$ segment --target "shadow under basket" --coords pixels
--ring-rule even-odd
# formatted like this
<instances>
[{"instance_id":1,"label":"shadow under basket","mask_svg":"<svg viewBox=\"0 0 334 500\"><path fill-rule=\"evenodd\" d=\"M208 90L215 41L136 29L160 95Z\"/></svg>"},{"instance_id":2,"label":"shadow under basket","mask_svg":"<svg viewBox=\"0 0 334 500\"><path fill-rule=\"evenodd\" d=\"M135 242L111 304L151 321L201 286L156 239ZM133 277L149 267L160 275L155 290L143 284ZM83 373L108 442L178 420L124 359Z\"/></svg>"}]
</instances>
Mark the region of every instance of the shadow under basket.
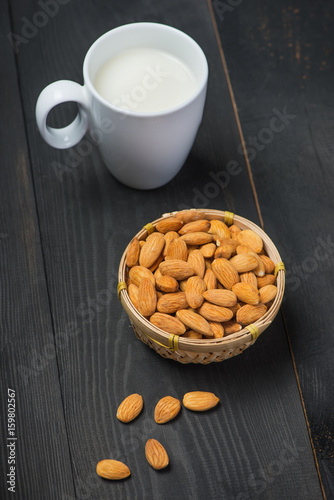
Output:
<instances>
[{"instance_id":1,"label":"shadow under basket","mask_svg":"<svg viewBox=\"0 0 334 500\"><path fill-rule=\"evenodd\" d=\"M163 357L171 359L185 364L190 363L198 363L205 364L222 361L242 353L246 348L250 347L271 323L278 313L283 297L285 285L285 268L280 256L274 244L264 231L255 224L246 219L229 212L210 209L201 209L197 212L205 214L205 218L210 219L222 220L229 226L236 223L241 229L250 229L257 233L262 239L265 252L275 262L275 269L277 293L271 306L260 319L236 333L217 339L198 339L184 338L166 332L156 327L140 314L131 302L126 288L127 270L126 261L127 247L124 252L120 262L118 280L118 295L123 307L128 315L136 336ZM178 212L173 212L164 215L160 218L148 224L135 235L140 240L144 240L151 233L158 222L168 217L172 217Z\"/></svg>"}]
</instances>

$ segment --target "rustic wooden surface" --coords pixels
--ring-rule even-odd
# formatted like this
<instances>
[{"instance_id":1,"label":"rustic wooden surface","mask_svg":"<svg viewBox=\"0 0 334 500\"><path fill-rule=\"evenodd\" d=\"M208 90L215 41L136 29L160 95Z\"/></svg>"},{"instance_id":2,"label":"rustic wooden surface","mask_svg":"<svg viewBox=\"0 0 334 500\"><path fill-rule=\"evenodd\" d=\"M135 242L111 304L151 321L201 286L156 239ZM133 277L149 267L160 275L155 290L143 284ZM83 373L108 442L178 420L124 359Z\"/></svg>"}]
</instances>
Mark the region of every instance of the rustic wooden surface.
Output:
<instances>
[{"instance_id":1,"label":"rustic wooden surface","mask_svg":"<svg viewBox=\"0 0 334 500\"><path fill-rule=\"evenodd\" d=\"M0 98L2 114L0 141L2 157L0 238L1 264L1 396L3 449L7 442L7 388L16 389L17 443L16 497L20 499L232 499L319 499L333 495L332 414L330 294L323 294L334 262L329 245L327 260L317 261L316 271L308 273L320 236L331 242L330 220L332 215L330 152L330 66L319 75L315 68L310 82L294 69L293 57L281 71L280 51L289 53L288 44L309 43L301 27L315 40L314 59L330 45L330 32L317 22L300 21L300 34L289 28L293 14L281 0L269 11L260 0L255 11L245 2L226 2L231 8L222 20L222 3L141 0L131 5L113 0L52 2L56 12L36 31L24 31L28 21L36 20L44 2L9 0L0 6L2 72ZM261 224L262 220L289 268L299 264L308 271L307 279L291 269L282 313L255 345L236 358L209 366L183 365L162 358L136 339L116 294L118 263L129 238L151 219L186 206L227 209ZM45 144L37 131L34 112L37 96L49 82L67 78L82 83L82 61L90 45L101 34L118 25L141 20L162 22L180 28L196 39L208 57L210 75L207 102L203 122L191 154L178 176L164 188L147 192L135 191L116 182L105 168L94 145L90 147L87 138L70 151L56 151ZM199 416L183 409L175 421L160 427L152 421L156 400L168 394L181 398L185 392L198 389L214 391L222 399L218 408ZM242 153L242 135L256 135L284 105L296 117L261 150L249 164ZM115 483L103 480L94 473L97 461L110 457L126 462L133 473L129 479ZM152 437L159 439L169 451L171 466L160 474L149 467L144 456L145 441ZM114 417L119 402L133 391L144 397L144 411L137 420L126 426ZM52 115L54 123L65 125L73 116L74 106L63 106ZM6 486L8 467L6 451L1 457L1 498L11 498ZM31 36L14 50L8 38L9 33ZM234 159L240 167L238 175L226 178L226 164ZM327 9L319 2L315 16L326 18ZM235 99L224 64L225 53ZM225 181L224 186L217 184L217 176ZM271 131L260 135L267 140Z\"/></svg>"}]
</instances>

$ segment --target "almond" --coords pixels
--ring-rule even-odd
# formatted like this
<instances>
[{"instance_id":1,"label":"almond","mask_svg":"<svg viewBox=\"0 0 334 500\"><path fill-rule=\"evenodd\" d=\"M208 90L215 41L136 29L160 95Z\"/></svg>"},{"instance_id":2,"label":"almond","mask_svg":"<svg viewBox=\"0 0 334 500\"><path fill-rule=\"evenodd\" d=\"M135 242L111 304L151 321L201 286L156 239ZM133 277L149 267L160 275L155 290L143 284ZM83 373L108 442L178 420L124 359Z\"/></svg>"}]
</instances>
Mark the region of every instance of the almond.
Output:
<instances>
[{"instance_id":1,"label":"almond","mask_svg":"<svg viewBox=\"0 0 334 500\"><path fill-rule=\"evenodd\" d=\"M263 242L261 237L256 233L252 230L248 229L245 229L240 232L237 236L237 241L241 244L246 246L252 249L255 253L259 253L262 251L263 247Z\"/></svg>"},{"instance_id":2,"label":"almond","mask_svg":"<svg viewBox=\"0 0 334 500\"><path fill-rule=\"evenodd\" d=\"M209 324L214 334L214 338L221 338L224 336L225 330L224 332L224 327L221 322L219 322L209 321ZM225 326L225 323L224 324Z\"/></svg>"},{"instance_id":3,"label":"almond","mask_svg":"<svg viewBox=\"0 0 334 500\"><path fill-rule=\"evenodd\" d=\"M188 257L188 250L187 245L182 239L181 241L180 237L177 239L173 239L169 244L167 249L166 256L165 255L166 260L180 260L187 261Z\"/></svg>"},{"instance_id":4,"label":"almond","mask_svg":"<svg viewBox=\"0 0 334 500\"><path fill-rule=\"evenodd\" d=\"M176 317L183 323L191 329L196 331L206 336L213 337L213 332L209 324L205 318L195 312L185 309L176 311Z\"/></svg>"},{"instance_id":5,"label":"almond","mask_svg":"<svg viewBox=\"0 0 334 500\"><path fill-rule=\"evenodd\" d=\"M209 321L220 322L228 321L233 317L233 313L230 309L212 304L208 302L204 302L198 310L199 314Z\"/></svg>"},{"instance_id":6,"label":"almond","mask_svg":"<svg viewBox=\"0 0 334 500\"><path fill-rule=\"evenodd\" d=\"M139 415L142 410L143 406L143 399L141 395L135 393L128 396L123 401L119 406L117 412L117 418L124 423L128 423L133 420Z\"/></svg>"},{"instance_id":7,"label":"almond","mask_svg":"<svg viewBox=\"0 0 334 500\"><path fill-rule=\"evenodd\" d=\"M165 449L160 442L154 439L149 439L145 446L145 452L146 458L149 463L154 469L159 470L164 468L168 466L169 462L169 458L167 453Z\"/></svg>"},{"instance_id":8,"label":"almond","mask_svg":"<svg viewBox=\"0 0 334 500\"><path fill-rule=\"evenodd\" d=\"M257 259L257 263L258 263L257 267L254 268L253 271L256 276L263 277L265 274L265 266L263 261L261 260L260 255L259 255L254 252L250 252L249 255L251 255Z\"/></svg>"},{"instance_id":9,"label":"almond","mask_svg":"<svg viewBox=\"0 0 334 500\"><path fill-rule=\"evenodd\" d=\"M177 292L173 293L169 293L165 294L158 300L157 305L157 310L162 313L172 314L181 309L185 309L188 305L185 292Z\"/></svg>"},{"instance_id":10,"label":"almond","mask_svg":"<svg viewBox=\"0 0 334 500\"><path fill-rule=\"evenodd\" d=\"M208 232L210 229L210 223L208 220L204 219L205 220L199 220L190 222L186 224L178 231L180 235L184 235L188 233L199 232Z\"/></svg>"},{"instance_id":11,"label":"almond","mask_svg":"<svg viewBox=\"0 0 334 500\"><path fill-rule=\"evenodd\" d=\"M181 402L177 399L171 396L166 396L160 399L155 408L154 418L156 423L163 424L173 419L177 416L181 409Z\"/></svg>"},{"instance_id":12,"label":"almond","mask_svg":"<svg viewBox=\"0 0 334 500\"><path fill-rule=\"evenodd\" d=\"M200 333L193 330L188 330L181 336L184 338L189 338L198 340L203 338L203 335ZM211 336L210 338L212 338Z\"/></svg>"},{"instance_id":13,"label":"almond","mask_svg":"<svg viewBox=\"0 0 334 500\"><path fill-rule=\"evenodd\" d=\"M168 333L175 335L181 335L185 333L186 329L185 325L175 317L165 313L155 312L150 318L150 322L158 328L162 329Z\"/></svg>"},{"instance_id":14,"label":"almond","mask_svg":"<svg viewBox=\"0 0 334 500\"><path fill-rule=\"evenodd\" d=\"M205 258L209 258L213 257L216 250L216 246L215 243L209 243L202 245L199 249Z\"/></svg>"},{"instance_id":15,"label":"almond","mask_svg":"<svg viewBox=\"0 0 334 500\"><path fill-rule=\"evenodd\" d=\"M230 238L230 232L228 227L223 221L219 220L210 220L211 224L211 226L209 230L210 233L214 234L216 239L226 238Z\"/></svg>"},{"instance_id":16,"label":"almond","mask_svg":"<svg viewBox=\"0 0 334 500\"><path fill-rule=\"evenodd\" d=\"M275 297L277 293L277 288L275 285L269 284L260 288L259 295L260 293L260 302L266 304L275 298Z\"/></svg>"},{"instance_id":17,"label":"almond","mask_svg":"<svg viewBox=\"0 0 334 500\"><path fill-rule=\"evenodd\" d=\"M207 269L203 278L206 284L206 286L207 290L214 289L218 288L217 287L217 279L212 269Z\"/></svg>"},{"instance_id":18,"label":"almond","mask_svg":"<svg viewBox=\"0 0 334 500\"><path fill-rule=\"evenodd\" d=\"M148 268L157 260L163 249L165 244L165 240L163 235L158 232L154 232L146 238L146 243L141 249L139 257L139 262L140 266L143 266Z\"/></svg>"},{"instance_id":19,"label":"almond","mask_svg":"<svg viewBox=\"0 0 334 500\"><path fill-rule=\"evenodd\" d=\"M255 257L249 253L247 254L240 254L236 255L230 259L230 263L235 267L239 274L240 273L248 272L254 269L258 266L258 263L256 257Z\"/></svg>"},{"instance_id":20,"label":"almond","mask_svg":"<svg viewBox=\"0 0 334 500\"><path fill-rule=\"evenodd\" d=\"M192 233L187 233L180 236L180 240L184 240L187 245L201 245L209 243L213 241L214 240L213 235L210 234L206 232L190 232Z\"/></svg>"},{"instance_id":21,"label":"almond","mask_svg":"<svg viewBox=\"0 0 334 500\"><path fill-rule=\"evenodd\" d=\"M257 288L257 278L254 272L250 271L250 272L240 274L240 278L241 282L246 283L248 283Z\"/></svg>"},{"instance_id":22,"label":"almond","mask_svg":"<svg viewBox=\"0 0 334 500\"><path fill-rule=\"evenodd\" d=\"M227 243L226 244L220 245L216 250L214 256L215 259L221 258L230 259L233 254L235 250L235 248L234 246Z\"/></svg>"},{"instance_id":23,"label":"almond","mask_svg":"<svg viewBox=\"0 0 334 500\"><path fill-rule=\"evenodd\" d=\"M129 276L132 282L138 287L140 283L143 279L147 278L151 280L154 285L155 285L155 279L152 272L145 267L143 266L135 266L131 268L129 272Z\"/></svg>"},{"instance_id":24,"label":"almond","mask_svg":"<svg viewBox=\"0 0 334 500\"><path fill-rule=\"evenodd\" d=\"M260 259L263 261L265 268L265 272L266 274L270 274L274 273L275 268L275 264L268 256L264 255L259 255Z\"/></svg>"},{"instance_id":25,"label":"almond","mask_svg":"<svg viewBox=\"0 0 334 500\"><path fill-rule=\"evenodd\" d=\"M174 217L170 217L172 218L167 218L163 219L157 223L156 228L158 232L165 234L170 231L179 231L179 229L183 226L183 222L179 220Z\"/></svg>"},{"instance_id":26,"label":"almond","mask_svg":"<svg viewBox=\"0 0 334 500\"><path fill-rule=\"evenodd\" d=\"M174 278L170 276L166 275L156 278L156 285L161 291L166 293L170 292L174 292L178 291L179 287L179 285L178 281Z\"/></svg>"},{"instance_id":27,"label":"almond","mask_svg":"<svg viewBox=\"0 0 334 500\"><path fill-rule=\"evenodd\" d=\"M257 280L258 287L259 289L267 285L272 284L272 285L276 283L276 279L274 275L272 274L266 274L266 275L262 277L258 277Z\"/></svg>"},{"instance_id":28,"label":"almond","mask_svg":"<svg viewBox=\"0 0 334 500\"><path fill-rule=\"evenodd\" d=\"M236 240L237 236L241 231L241 228L238 226L234 224L229 227L230 234L232 239Z\"/></svg>"},{"instance_id":29,"label":"almond","mask_svg":"<svg viewBox=\"0 0 334 500\"><path fill-rule=\"evenodd\" d=\"M138 262L140 251L140 245L139 241L137 237L134 237L130 243L127 251L126 260L126 265L130 268L138 264Z\"/></svg>"},{"instance_id":30,"label":"almond","mask_svg":"<svg viewBox=\"0 0 334 500\"><path fill-rule=\"evenodd\" d=\"M120 480L130 476L130 471L128 467L123 463L119 461L110 459L106 459L101 461L97 463L96 471L99 476L111 480Z\"/></svg>"},{"instance_id":31,"label":"almond","mask_svg":"<svg viewBox=\"0 0 334 500\"><path fill-rule=\"evenodd\" d=\"M240 281L239 275L237 271L233 265L226 259L222 258L218 258L213 261L212 265L212 269L220 283L227 289L232 289L233 285Z\"/></svg>"},{"instance_id":32,"label":"almond","mask_svg":"<svg viewBox=\"0 0 334 500\"><path fill-rule=\"evenodd\" d=\"M178 239L180 236L177 232L173 231L168 231L164 236L165 241L165 245L163 251L163 256L165 257L167 254L168 247L170 243L173 239Z\"/></svg>"},{"instance_id":33,"label":"almond","mask_svg":"<svg viewBox=\"0 0 334 500\"><path fill-rule=\"evenodd\" d=\"M241 254L247 254L251 252L253 252L251 251L253 250L248 247L244 245L240 244L236 249L236 251L238 255Z\"/></svg>"},{"instance_id":34,"label":"almond","mask_svg":"<svg viewBox=\"0 0 334 500\"><path fill-rule=\"evenodd\" d=\"M231 290L219 289L212 289L204 292L203 295L205 300L219 306L225 307L229 307L234 306L237 302L237 297L235 293Z\"/></svg>"},{"instance_id":35,"label":"almond","mask_svg":"<svg viewBox=\"0 0 334 500\"><path fill-rule=\"evenodd\" d=\"M194 411L205 411L210 409L216 406L219 402L219 398L215 396L215 394L211 392L198 391L194 391L185 394L183 398L183 405L188 409Z\"/></svg>"},{"instance_id":36,"label":"almond","mask_svg":"<svg viewBox=\"0 0 334 500\"><path fill-rule=\"evenodd\" d=\"M205 262L204 257L200 250L196 249L189 254L187 262L190 264L195 271L195 274L201 278L203 278L205 273Z\"/></svg>"},{"instance_id":37,"label":"almond","mask_svg":"<svg viewBox=\"0 0 334 500\"><path fill-rule=\"evenodd\" d=\"M258 304L260 299L259 292L257 288L250 284L241 282L236 284L232 287L232 290L236 295L239 300L247 304Z\"/></svg>"},{"instance_id":38,"label":"almond","mask_svg":"<svg viewBox=\"0 0 334 500\"><path fill-rule=\"evenodd\" d=\"M158 268L164 257L163 258L163 253L161 253L157 259L148 269L153 273L154 273L154 271Z\"/></svg>"},{"instance_id":39,"label":"almond","mask_svg":"<svg viewBox=\"0 0 334 500\"><path fill-rule=\"evenodd\" d=\"M185 290L187 302L191 308L196 309L202 305L204 299L203 294L206 289L206 285L204 280L198 276L192 276L187 281Z\"/></svg>"},{"instance_id":40,"label":"almond","mask_svg":"<svg viewBox=\"0 0 334 500\"><path fill-rule=\"evenodd\" d=\"M236 333L242 329L242 325L238 323L235 321L231 320L224 323L225 336L235 333Z\"/></svg>"},{"instance_id":41,"label":"almond","mask_svg":"<svg viewBox=\"0 0 334 500\"><path fill-rule=\"evenodd\" d=\"M137 286L132 283L130 283L128 287L128 291L129 297L135 308L138 309L138 303L139 305L138 298L138 294L139 290Z\"/></svg>"},{"instance_id":42,"label":"almond","mask_svg":"<svg viewBox=\"0 0 334 500\"><path fill-rule=\"evenodd\" d=\"M254 305L246 304L240 308L237 312L236 317L237 322L244 326L253 323L259 319L264 315L268 308L264 304L260 304Z\"/></svg>"},{"instance_id":43,"label":"almond","mask_svg":"<svg viewBox=\"0 0 334 500\"><path fill-rule=\"evenodd\" d=\"M140 283L138 293L138 309L141 314L146 317L151 315L155 312L157 303L157 295L155 287L151 280L145 277Z\"/></svg>"},{"instance_id":44,"label":"almond","mask_svg":"<svg viewBox=\"0 0 334 500\"><path fill-rule=\"evenodd\" d=\"M159 268L162 275L168 275L173 277L178 280L183 280L195 274L195 270L189 263L182 260L172 259L161 262Z\"/></svg>"},{"instance_id":45,"label":"almond","mask_svg":"<svg viewBox=\"0 0 334 500\"><path fill-rule=\"evenodd\" d=\"M186 224L187 223L197 220L203 219L205 218L205 214L196 210L192 210L191 209L187 210L179 211L175 216L176 219L180 220Z\"/></svg>"}]
</instances>

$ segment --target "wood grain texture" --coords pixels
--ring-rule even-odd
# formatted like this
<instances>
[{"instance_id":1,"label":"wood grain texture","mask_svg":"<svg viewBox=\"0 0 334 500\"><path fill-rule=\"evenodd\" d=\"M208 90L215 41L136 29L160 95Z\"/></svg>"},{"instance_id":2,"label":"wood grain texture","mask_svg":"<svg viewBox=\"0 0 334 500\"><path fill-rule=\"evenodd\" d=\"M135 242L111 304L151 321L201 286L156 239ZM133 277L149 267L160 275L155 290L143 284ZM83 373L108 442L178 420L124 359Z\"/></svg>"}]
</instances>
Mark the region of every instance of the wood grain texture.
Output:
<instances>
[{"instance_id":1,"label":"wood grain texture","mask_svg":"<svg viewBox=\"0 0 334 500\"><path fill-rule=\"evenodd\" d=\"M334 498L334 443L333 438L334 418L332 408L334 393L332 381L334 376L333 359L334 342L332 332L333 315L331 283L334 277L334 237L331 224L334 219L333 191L334 187L333 154L333 68L332 64L334 7L326 2L297 1L293 2L281 1L269 6L259 0L251 5L244 2L222 17L222 11L216 8L217 21L225 52L249 154L253 158L251 164L265 227L279 247L287 269L287 284L283 309L292 346L314 445L327 498ZM280 132L270 130L270 124L277 125L272 119L285 109L290 116ZM251 144L257 137L257 145Z\"/></svg>"},{"instance_id":2,"label":"wood grain texture","mask_svg":"<svg viewBox=\"0 0 334 500\"><path fill-rule=\"evenodd\" d=\"M188 0L155 2L142 0L130 5L114 1L81 2L73 0L59 8L58 13L26 44L21 46L17 56L40 228L55 339L59 344L57 359L75 491L63 484L62 499L138 498L175 499L227 498L231 499L254 498L320 499L321 495L289 351L281 318L277 318L269 331L242 355L225 362L208 366L182 365L162 358L136 339L116 294L118 264L124 248L131 238L144 224L166 212L188 206L228 209L257 222L257 212L243 156L238 153L240 141L208 7L205 1L195 3ZM114 180L103 165L95 146L88 155L83 153L87 139L70 151L57 151L45 145L38 133L34 117L35 101L43 87L56 79L65 78L82 81L81 69L84 56L91 43L102 33L120 24L144 20L164 22L184 30L199 42L208 57L210 77L207 103L203 122L193 149L183 169L171 183L155 191L143 192L132 190ZM176 420L163 426L154 423L154 406L161 397L169 395L182 399L183 394L192 390L209 390L221 397L221 404L210 412L198 415L183 409ZM131 470L131 477L123 482L111 483L98 477L95 472L96 463L105 457L124 461ZM170 458L170 467L159 474L149 467L144 456L145 441L150 438L156 438L165 446ZM144 409L141 415L128 426L116 419L117 406L129 393L140 393L144 399ZM37 3L18 0L13 10L14 32L20 32L23 16L30 20L40 8ZM67 121L73 111L62 107L56 119ZM238 174L227 173L227 165L231 160ZM46 498L42 491L35 499ZM69 162L70 152L77 162Z\"/></svg>"},{"instance_id":3,"label":"wood grain texture","mask_svg":"<svg viewBox=\"0 0 334 500\"><path fill-rule=\"evenodd\" d=\"M0 59L2 63L2 76L0 86L0 107L1 111L0 134L0 147L1 153L0 182L1 190L0 231L1 333L0 337L1 427L2 440L0 494L2 499L16 497L22 499L42 498L59 499L64 491L74 492L69 449L63 411L53 331L46 284L32 181L15 62L15 56L8 40L3 38L0 47ZM15 440L7 440L10 436L7 427L7 389L15 390ZM7 35L11 29L7 7L4 2L1 7L0 32ZM10 465L15 467L15 493L8 491ZM15 443L14 457L7 446L11 443Z\"/></svg>"}]
</instances>

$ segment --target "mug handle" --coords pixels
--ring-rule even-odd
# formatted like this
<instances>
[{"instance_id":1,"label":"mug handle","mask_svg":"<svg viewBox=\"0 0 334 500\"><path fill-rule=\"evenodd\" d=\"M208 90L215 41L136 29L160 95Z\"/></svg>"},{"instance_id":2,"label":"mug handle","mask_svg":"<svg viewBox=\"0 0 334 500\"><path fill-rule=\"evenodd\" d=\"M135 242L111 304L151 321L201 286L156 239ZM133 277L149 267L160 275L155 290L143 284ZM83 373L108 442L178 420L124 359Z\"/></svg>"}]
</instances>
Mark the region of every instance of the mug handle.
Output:
<instances>
[{"instance_id":1,"label":"mug handle","mask_svg":"<svg viewBox=\"0 0 334 500\"><path fill-rule=\"evenodd\" d=\"M89 125L88 100L84 86L74 82L66 80L60 80L48 85L41 93L38 98L35 111L37 124L40 132L45 141L51 146L60 149L70 148L78 143L86 133ZM79 111L77 116L71 124L63 128L53 128L47 125L47 117L52 108L59 104L71 101L78 102Z\"/></svg>"}]
</instances>

